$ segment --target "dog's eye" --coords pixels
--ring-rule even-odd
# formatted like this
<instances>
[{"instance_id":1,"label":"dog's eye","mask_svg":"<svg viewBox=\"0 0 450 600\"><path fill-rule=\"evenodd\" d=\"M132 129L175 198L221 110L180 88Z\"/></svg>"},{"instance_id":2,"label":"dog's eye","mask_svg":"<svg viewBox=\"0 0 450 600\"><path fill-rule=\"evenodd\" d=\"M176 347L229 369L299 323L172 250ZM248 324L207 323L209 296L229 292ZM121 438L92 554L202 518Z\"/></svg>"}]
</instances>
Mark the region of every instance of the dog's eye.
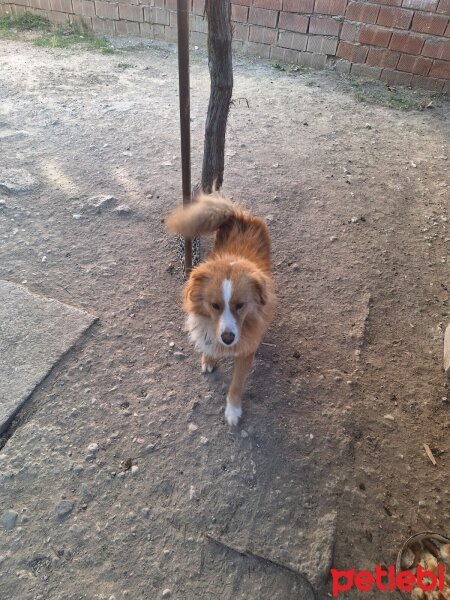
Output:
<instances>
[{"instance_id":1,"label":"dog's eye","mask_svg":"<svg viewBox=\"0 0 450 600\"><path fill-rule=\"evenodd\" d=\"M212 303L211 305L214 310L220 310L220 308L219 304L215 303Z\"/></svg>"},{"instance_id":2,"label":"dog's eye","mask_svg":"<svg viewBox=\"0 0 450 600\"><path fill-rule=\"evenodd\" d=\"M236 304L236 310L239 310L243 308L244 304L243 302L239 302L237 303Z\"/></svg>"}]
</instances>

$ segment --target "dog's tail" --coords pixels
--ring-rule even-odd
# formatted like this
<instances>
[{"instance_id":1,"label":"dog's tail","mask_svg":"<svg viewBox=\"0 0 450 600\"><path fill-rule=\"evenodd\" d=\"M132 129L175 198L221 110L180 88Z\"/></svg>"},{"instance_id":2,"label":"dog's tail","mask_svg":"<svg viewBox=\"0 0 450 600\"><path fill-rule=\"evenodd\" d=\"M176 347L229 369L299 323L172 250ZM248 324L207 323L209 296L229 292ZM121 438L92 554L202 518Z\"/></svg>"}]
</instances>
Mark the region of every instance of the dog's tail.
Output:
<instances>
[{"instance_id":1,"label":"dog's tail","mask_svg":"<svg viewBox=\"0 0 450 600\"><path fill-rule=\"evenodd\" d=\"M229 220L242 214L242 210L227 199L222 197L217 192L210 194L206 194L202 193L197 197L195 202L186 207L181 207L170 213L166 219L166 227L171 231L186 237L191 238L197 235L205 234L214 232Z\"/></svg>"}]
</instances>

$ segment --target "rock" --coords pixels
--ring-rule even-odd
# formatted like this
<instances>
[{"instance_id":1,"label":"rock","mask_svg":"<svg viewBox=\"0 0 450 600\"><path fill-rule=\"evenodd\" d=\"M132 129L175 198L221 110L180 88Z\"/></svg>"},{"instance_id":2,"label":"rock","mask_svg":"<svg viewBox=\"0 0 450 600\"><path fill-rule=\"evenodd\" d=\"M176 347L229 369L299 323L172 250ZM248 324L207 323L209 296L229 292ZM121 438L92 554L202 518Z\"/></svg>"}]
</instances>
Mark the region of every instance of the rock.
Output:
<instances>
[{"instance_id":1,"label":"rock","mask_svg":"<svg viewBox=\"0 0 450 600\"><path fill-rule=\"evenodd\" d=\"M3 526L6 530L12 530L16 526L17 516L18 518L18 513L12 510L7 510L2 514L1 518L1 522Z\"/></svg>"},{"instance_id":2,"label":"rock","mask_svg":"<svg viewBox=\"0 0 450 600\"><path fill-rule=\"evenodd\" d=\"M188 428L189 432L194 432L198 430L198 426L194 423L189 423Z\"/></svg>"},{"instance_id":3,"label":"rock","mask_svg":"<svg viewBox=\"0 0 450 600\"><path fill-rule=\"evenodd\" d=\"M89 454L95 454L97 453L99 449L99 445L96 443L90 443L87 449Z\"/></svg>"},{"instance_id":4,"label":"rock","mask_svg":"<svg viewBox=\"0 0 450 600\"><path fill-rule=\"evenodd\" d=\"M394 416L390 414L385 414L383 418L388 420L395 421L395 417Z\"/></svg>"},{"instance_id":5,"label":"rock","mask_svg":"<svg viewBox=\"0 0 450 600\"><path fill-rule=\"evenodd\" d=\"M72 215L74 219L79 220L83 217L82 216L81 214L74 214Z\"/></svg>"},{"instance_id":6,"label":"rock","mask_svg":"<svg viewBox=\"0 0 450 600\"><path fill-rule=\"evenodd\" d=\"M445 330L444 343L444 369L446 373L447 377L449 377L450 379L450 323Z\"/></svg>"},{"instance_id":7,"label":"rock","mask_svg":"<svg viewBox=\"0 0 450 600\"><path fill-rule=\"evenodd\" d=\"M174 352L173 355L175 358L179 360L183 360L185 358L185 354L181 352L177 351L178 352Z\"/></svg>"},{"instance_id":8,"label":"rock","mask_svg":"<svg viewBox=\"0 0 450 600\"><path fill-rule=\"evenodd\" d=\"M137 475L139 469L137 465L133 465L131 468L131 474L133 475Z\"/></svg>"},{"instance_id":9,"label":"rock","mask_svg":"<svg viewBox=\"0 0 450 600\"><path fill-rule=\"evenodd\" d=\"M207 437L203 436L200 437L200 442L203 446L204 445L208 444L209 441Z\"/></svg>"},{"instance_id":10,"label":"rock","mask_svg":"<svg viewBox=\"0 0 450 600\"><path fill-rule=\"evenodd\" d=\"M150 515L150 509L148 507L144 507L141 509L141 513L144 518L148 518Z\"/></svg>"},{"instance_id":11,"label":"rock","mask_svg":"<svg viewBox=\"0 0 450 600\"><path fill-rule=\"evenodd\" d=\"M247 438L249 435L247 431L243 430L241 430L241 437L243 438Z\"/></svg>"},{"instance_id":12,"label":"rock","mask_svg":"<svg viewBox=\"0 0 450 600\"><path fill-rule=\"evenodd\" d=\"M118 202L117 198L111 195L100 195L89 198L88 203L95 209L97 213L99 213L104 210L110 209L117 206Z\"/></svg>"},{"instance_id":13,"label":"rock","mask_svg":"<svg viewBox=\"0 0 450 600\"><path fill-rule=\"evenodd\" d=\"M114 212L120 215L126 215L131 214L132 210L129 206L125 204L122 204L114 208Z\"/></svg>"},{"instance_id":14,"label":"rock","mask_svg":"<svg viewBox=\"0 0 450 600\"><path fill-rule=\"evenodd\" d=\"M422 500L418 503L419 508L426 508L427 506L427 505L426 501Z\"/></svg>"},{"instance_id":15,"label":"rock","mask_svg":"<svg viewBox=\"0 0 450 600\"><path fill-rule=\"evenodd\" d=\"M31 190L37 186L37 180L28 172L23 169L0 169L0 191L6 192L8 194L17 194L15 195L23 194Z\"/></svg>"},{"instance_id":16,"label":"rock","mask_svg":"<svg viewBox=\"0 0 450 600\"><path fill-rule=\"evenodd\" d=\"M86 502L90 501L94 498L94 494L91 489L86 483L82 483L80 487L80 493L82 500Z\"/></svg>"},{"instance_id":17,"label":"rock","mask_svg":"<svg viewBox=\"0 0 450 600\"><path fill-rule=\"evenodd\" d=\"M162 598L170 598L171 596L171 590L168 588L166 588L162 593Z\"/></svg>"},{"instance_id":18,"label":"rock","mask_svg":"<svg viewBox=\"0 0 450 600\"><path fill-rule=\"evenodd\" d=\"M55 507L55 514L56 518L61 520L67 517L72 511L74 507L74 505L71 501L67 500L61 500Z\"/></svg>"}]
</instances>

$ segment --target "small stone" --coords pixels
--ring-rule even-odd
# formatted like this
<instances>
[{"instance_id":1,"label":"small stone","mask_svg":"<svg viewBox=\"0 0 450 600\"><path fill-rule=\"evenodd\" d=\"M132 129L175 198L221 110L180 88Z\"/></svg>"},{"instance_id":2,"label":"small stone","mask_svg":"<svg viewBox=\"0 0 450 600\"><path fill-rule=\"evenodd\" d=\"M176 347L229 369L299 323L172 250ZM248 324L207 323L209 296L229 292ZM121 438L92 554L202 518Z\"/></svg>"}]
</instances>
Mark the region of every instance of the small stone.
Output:
<instances>
[{"instance_id":1,"label":"small stone","mask_svg":"<svg viewBox=\"0 0 450 600\"><path fill-rule=\"evenodd\" d=\"M95 458L99 450L99 445L96 443L91 443L87 448L87 453L86 460L91 460Z\"/></svg>"},{"instance_id":2,"label":"small stone","mask_svg":"<svg viewBox=\"0 0 450 600\"><path fill-rule=\"evenodd\" d=\"M57 519L63 519L69 515L72 511L74 507L74 505L71 501L65 500L61 500L55 507L55 515Z\"/></svg>"},{"instance_id":3,"label":"small stone","mask_svg":"<svg viewBox=\"0 0 450 600\"><path fill-rule=\"evenodd\" d=\"M185 354L181 352L177 351L179 352L174 352L173 355L176 359L181 360L185 358Z\"/></svg>"},{"instance_id":4,"label":"small stone","mask_svg":"<svg viewBox=\"0 0 450 600\"><path fill-rule=\"evenodd\" d=\"M156 444L149 444L146 448L146 452L149 453L150 453L154 452L156 448Z\"/></svg>"},{"instance_id":5,"label":"small stone","mask_svg":"<svg viewBox=\"0 0 450 600\"><path fill-rule=\"evenodd\" d=\"M1 522L3 526L6 530L11 530L16 526L17 516L18 518L18 513L12 510L7 510L2 514L1 518Z\"/></svg>"},{"instance_id":6,"label":"small stone","mask_svg":"<svg viewBox=\"0 0 450 600\"><path fill-rule=\"evenodd\" d=\"M385 414L383 418L391 421L395 421L395 417L394 416L390 414Z\"/></svg>"},{"instance_id":7,"label":"small stone","mask_svg":"<svg viewBox=\"0 0 450 600\"><path fill-rule=\"evenodd\" d=\"M427 502L423 500L420 500L418 504L419 508L426 508L427 506Z\"/></svg>"},{"instance_id":8,"label":"small stone","mask_svg":"<svg viewBox=\"0 0 450 600\"><path fill-rule=\"evenodd\" d=\"M133 465L131 468L131 473L132 475L136 475L137 474L139 469L137 465Z\"/></svg>"},{"instance_id":9,"label":"small stone","mask_svg":"<svg viewBox=\"0 0 450 600\"><path fill-rule=\"evenodd\" d=\"M124 204L122 204L114 208L114 212L120 215L126 215L131 214L132 210L128 205Z\"/></svg>"},{"instance_id":10,"label":"small stone","mask_svg":"<svg viewBox=\"0 0 450 600\"><path fill-rule=\"evenodd\" d=\"M243 438L247 438L249 435L247 431L243 430L241 430L241 437Z\"/></svg>"},{"instance_id":11,"label":"small stone","mask_svg":"<svg viewBox=\"0 0 450 600\"><path fill-rule=\"evenodd\" d=\"M79 464L75 464L72 469L74 473L74 474L78 475L82 473L84 469L84 467L83 466Z\"/></svg>"},{"instance_id":12,"label":"small stone","mask_svg":"<svg viewBox=\"0 0 450 600\"><path fill-rule=\"evenodd\" d=\"M169 344L169 347L173 348L175 345L175 344L172 340Z\"/></svg>"},{"instance_id":13,"label":"small stone","mask_svg":"<svg viewBox=\"0 0 450 600\"><path fill-rule=\"evenodd\" d=\"M200 437L200 442L203 446L204 445L208 444L209 440L207 437L203 436Z\"/></svg>"},{"instance_id":14,"label":"small stone","mask_svg":"<svg viewBox=\"0 0 450 600\"><path fill-rule=\"evenodd\" d=\"M293 353L293 357L297 359L299 359L300 358L300 354L296 349Z\"/></svg>"},{"instance_id":15,"label":"small stone","mask_svg":"<svg viewBox=\"0 0 450 600\"><path fill-rule=\"evenodd\" d=\"M82 215L77 213L78 214L73 214L72 217L73 215L73 219L78 220L80 220L82 217Z\"/></svg>"},{"instance_id":16,"label":"small stone","mask_svg":"<svg viewBox=\"0 0 450 600\"><path fill-rule=\"evenodd\" d=\"M166 588L162 593L162 598L170 598L171 596L171 590L168 588Z\"/></svg>"},{"instance_id":17,"label":"small stone","mask_svg":"<svg viewBox=\"0 0 450 600\"><path fill-rule=\"evenodd\" d=\"M330 242L333 242L337 240L337 237L335 236L330 236Z\"/></svg>"},{"instance_id":18,"label":"small stone","mask_svg":"<svg viewBox=\"0 0 450 600\"><path fill-rule=\"evenodd\" d=\"M194 432L198 430L198 426L194 423L189 423L188 428L189 432Z\"/></svg>"},{"instance_id":19,"label":"small stone","mask_svg":"<svg viewBox=\"0 0 450 600\"><path fill-rule=\"evenodd\" d=\"M88 200L89 204L99 213L103 210L106 210L117 206L118 202L117 198L111 195L100 195L92 197Z\"/></svg>"},{"instance_id":20,"label":"small stone","mask_svg":"<svg viewBox=\"0 0 450 600\"><path fill-rule=\"evenodd\" d=\"M372 128L372 126L368 123L366 123L365 126L366 129L371 130Z\"/></svg>"},{"instance_id":21,"label":"small stone","mask_svg":"<svg viewBox=\"0 0 450 600\"><path fill-rule=\"evenodd\" d=\"M150 515L150 509L148 507L144 507L141 509L141 513L144 518L148 518Z\"/></svg>"}]
</instances>

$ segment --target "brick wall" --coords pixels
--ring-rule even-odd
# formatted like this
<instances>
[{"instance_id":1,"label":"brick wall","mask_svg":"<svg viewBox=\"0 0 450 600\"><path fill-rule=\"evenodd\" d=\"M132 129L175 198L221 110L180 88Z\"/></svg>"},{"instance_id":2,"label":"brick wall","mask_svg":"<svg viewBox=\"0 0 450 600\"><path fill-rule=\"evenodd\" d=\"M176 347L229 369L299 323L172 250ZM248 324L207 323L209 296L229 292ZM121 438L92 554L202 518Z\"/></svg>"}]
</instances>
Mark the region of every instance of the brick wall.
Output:
<instances>
[{"instance_id":1,"label":"brick wall","mask_svg":"<svg viewBox=\"0 0 450 600\"><path fill-rule=\"evenodd\" d=\"M242 52L314 68L332 67L341 72L382 80L388 83L416 86L432 90L448 92L450 88L450 0L233 0L232 5L232 16L234 27L234 47ZM175 42L177 38L176 21L176 0L0 0L0 14L7 12L18 14L28 11L38 13L59 24L68 22L100 34L142 36ZM204 17L204 0L191 0L191 44L206 45L207 22Z\"/></svg>"}]
</instances>

